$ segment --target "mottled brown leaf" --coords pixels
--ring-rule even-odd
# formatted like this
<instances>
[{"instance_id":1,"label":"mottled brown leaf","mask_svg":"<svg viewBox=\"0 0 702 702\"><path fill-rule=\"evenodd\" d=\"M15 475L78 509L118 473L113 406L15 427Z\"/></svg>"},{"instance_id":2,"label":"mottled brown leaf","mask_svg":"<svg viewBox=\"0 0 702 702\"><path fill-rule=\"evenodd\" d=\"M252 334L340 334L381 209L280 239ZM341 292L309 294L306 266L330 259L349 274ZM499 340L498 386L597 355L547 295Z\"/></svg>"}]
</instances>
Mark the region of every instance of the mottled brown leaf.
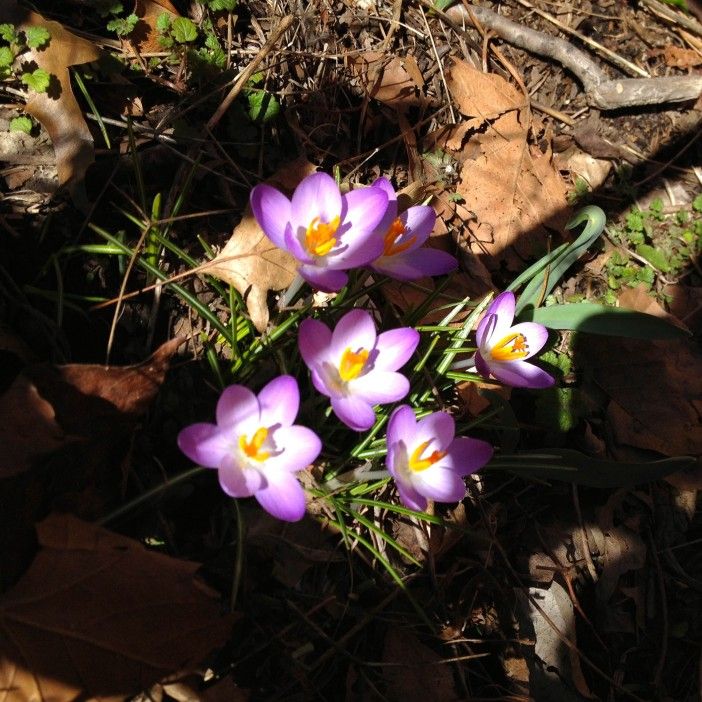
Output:
<instances>
[{"instance_id":1,"label":"mottled brown leaf","mask_svg":"<svg viewBox=\"0 0 702 702\"><path fill-rule=\"evenodd\" d=\"M232 619L223 616L215 594L193 579L198 565L146 550L140 543L67 515L53 515L37 526L41 549L30 568L13 589L0 598L0 684L5 702L66 702L77 699L95 699L104 702L116 702L147 688L171 672L190 669L203 657L226 641Z\"/></svg>"}]
</instances>

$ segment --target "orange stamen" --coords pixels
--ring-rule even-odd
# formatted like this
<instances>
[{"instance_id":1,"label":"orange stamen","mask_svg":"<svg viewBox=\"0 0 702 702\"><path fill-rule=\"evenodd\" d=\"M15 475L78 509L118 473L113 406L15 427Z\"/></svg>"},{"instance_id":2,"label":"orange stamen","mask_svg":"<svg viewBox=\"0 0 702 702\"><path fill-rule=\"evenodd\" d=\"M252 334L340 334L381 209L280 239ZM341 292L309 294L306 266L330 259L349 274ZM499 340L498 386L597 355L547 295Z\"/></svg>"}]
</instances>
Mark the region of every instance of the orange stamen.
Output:
<instances>
[{"instance_id":1,"label":"orange stamen","mask_svg":"<svg viewBox=\"0 0 702 702\"><path fill-rule=\"evenodd\" d=\"M355 353L348 346L343 353L339 367L339 374L343 382L346 382L355 378L361 373L369 355L369 351L365 349L361 349Z\"/></svg>"},{"instance_id":2,"label":"orange stamen","mask_svg":"<svg viewBox=\"0 0 702 702\"><path fill-rule=\"evenodd\" d=\"M491 349L491 355L494 361L509 361L521 359L528 355L529 350L526 338L522 333L513 333L506 336Z\"/></svg>"},{"instance_id":3,"label":"orange stamen","mask_svg":"<svg viewBox=\"0 0 702 702\"><path fill-rule=\"evenodd\" d=\"M319 217L314 217L307 228L305 235L305 241L308 251L313 254L319 256L325 256L336 244L337 240L334 236L339 228L340 221L340 217L338 216L327 223L321 222Z\"/></svg>"},{"instance_id":4,"label":"orange stamen","mask_svg":"<svg viewBox=\"0 0 702 702\"><path fill-rule=\"evenodd\" d=\"M441 451L435 450L427 458L421 458L422 454L431 442L431 440L428 440L419 445L412 454L409 460L409 468L413 471L418 472L424 470L443 458L446 454L446 451Z\"/></svg>"},{"instance_id":5,"label":"orange stamen","mask_svg":"<svg viewBox=\"0 0 702 702\"><path fill-rule=\"evenodd\" d=\"M406 241L397 245L397 240L405 233L406 229L400 218L396 218L391 224L384 237L384 245L383 256L394 256L406 250L412 246L416 239L413 235Z\"/></svg>"},{"instance_id":6,"label":"orange stamen","mask_svg":"<svg viewBox=\"0 0 702 702\"><path fill-rule=\"evenodd\" d=\"M250 442L245 434L239 437L239 446L241 451L249 458L261 462L266 460L270 456L270 452L260 450L268 435L268 429L264 427L260 427L254 434Z\"/></svg>"}]
</instances>

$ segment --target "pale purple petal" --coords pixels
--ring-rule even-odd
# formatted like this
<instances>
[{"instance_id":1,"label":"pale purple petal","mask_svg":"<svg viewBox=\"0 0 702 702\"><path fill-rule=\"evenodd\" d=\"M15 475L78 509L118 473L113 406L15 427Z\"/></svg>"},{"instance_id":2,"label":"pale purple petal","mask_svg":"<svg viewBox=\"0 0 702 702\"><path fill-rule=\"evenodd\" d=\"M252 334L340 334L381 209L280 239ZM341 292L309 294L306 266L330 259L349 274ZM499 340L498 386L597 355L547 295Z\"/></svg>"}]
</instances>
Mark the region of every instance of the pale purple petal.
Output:
<instances>
[{"instance_id":1,"label":"pale purple petal","mask_svg":"<svg viewBox=\"0 0 702 702\"><path fill-rule=\"evenodd\" d=\"M516 325L511 328L508 333L522 334L526 338L526 342L528 347L528 354L520 360L525 360L531 357L540 351L548 339L549 333L546 327L537 323L529 322L524 322Z\"/></svg>"},{"instance_id":2,"label":"pale purple petal","mask_svg":"<svg viewBox=\"0 0 702 702\"><path fill-rule=\"evenodd\" d=\"M314 386L320 394L330 397L338 395L338 393L327 382L325 375L320 367L310 368L310 374L312 382Z\"/></svg>"},{"instance_id":3,"label":"pale purple petal","mask_svg":"<svg viewBox=\"0 0 702 702\"><path fill-rule=\"evenodd\" d=\"M254 187L250 196L250 202L253 215L261 228L269 239L280 248L286 249L285 236L285 231L291 216L291 204L287 197L270 185L261 184Z\"/></svg>"},{"instance_id":4,"label":"pale purple petal","mask_svg":"<svg viewBox=\"0 0 702 702\"><path fill-rule=\"evenodd\" d=\"M278 424L284 427L289 427L294 421L298 413L300 400L298 385L296 379L289 375L282 375L272 380L259 392L258 399L261 410L261 426L270 427Z\"/></svg>"},{"instance_id":5,"label":"pale purple petal","mask_svg":"<svg viewBox=\"0 0 702 702\"><path fill-rule=\"evenodd\" d=\"M396 484L401 502L410 509L421 512L425 511L427 507L427 500L410 484L402 482L396 478Z\"/></svg>"},{"instance_id":6,"label":"pale purple petal","mask_svg":"<svg viewBox=\"0 0 702 702\"><path fill-rule=\"evenodd\" d=\"M425 470L416 472L412 476L413 487L422 495L433 500L441 502L457 502L465 498L466 490L464 481L456 472L436 464Z\"/></svg>"},{"instance_id":7,"label":"pale purple petal","mask_svg":"<svg viewBox=\"0 0 702 702\"><path fill-rule=\"evenodd\" d=\"M416 239L409 250L416 249L424 243L429 237L434 227L436 220L436 212L432 207L425 205L409 207L405 212L401 213L399 217L404 226L406 231L398 241L398 245L406 239L413 237Z\"/></svg>"},{"instance_id":8,"label":"pale purple petal","mask_svg":"<svg viewBox=\"0 0 702 702\"><path fill-rule=\"evenodd\" d=\"M377 187L383 190L388 196L388 204L385 213L376 228L374 234L384 241L384 237L393 221L397 216L397 196L390 182L385 178L378 178L372 185L372 187Z\"/></svg>"},{"instance_id":9,"label":"pale purple petal","mask_svg":"<svg viewBox=\"0 0 702 702\"><path fill-rule=\"evenodd\" d=\"M373 182L371 187L376 187L381 189L385 192L388 197L388 203L390 208L395 203L395 213L397 209L396 200L397 202L397 196L395 191L392 185L388 179L384 177L380 177ZM397 216L396 213L393 218Z\"/></svg>"},{"instance_id":10,"label":"pale purple petal","mask_svg":"<svg viewBox=\"0 0 702 702\"><path fill-rule=\"evenodd\" d=\"M357 308L346 313L338 322L332 334L330 357L338 367L345 349L349 348L355 352L360 349L364 349L370 352L374 347L376 342L376 328L371 316L367 311Z\"/></svg>"},{"instance_id":11,"label":"pale purple petal","mask_svg":"<svg viewBox=\"0 0 702 702\"><path fill-rule=\"evenodd\" d=\"M375 422L375 414L372 406L365 402L361 399L353 396L347 397L336 396L331 398L331 403L333 411L342 422L355 431L364 431L370 428Z\"/></svg>"},{"instance_id":12,"label":"pale purple petal","mask_svg":"<svg viewBox=\"0 0 702 702\"><path fill-rule=\"evenodd\" d=\"M293 235L298 236L301 229L305 231L314 218L318 217L321 223L330 223L334 218L342 216L342 198L338 186L333 178L325 173L314 173L304 178L293 192L291 207L291 219L293 226Z\"/></svg>"},{"instance_id":13,"label":"pale purple petal","mask_svg":"<svg viewBox=\"0 0 702 702\"><path fill-rule=\"evenodd\" d=\"M476 329L476 343L479 349L487 349L487 342L491 339L497 320L495 315L486 313L481 319Z\"/></svg>"},{"instance_id":14,"label":"pale purple petal","mask_svg":"<svg viewBox=\"0 0 702 702\"><path fill-rule=\"evenodd\" d=\"M370 266L375 270L394 279L404 281L415 280L419 278L443 275L456 269L458 265L457 258L444 251L429 247L424 247L417 249L411 250L392 256L382 256L374 261Z\"/></svg>"},{"instance_id":15,"label":"pale purple petal","mask_svg":"<svg viewBox=\"0 0 702 702\"><path fill-rule=\"evenodd\" d=\"M271 470L266 473L267 485L256 492L255 496L260 505L271 515L281 520L293 522L301 520L305 513L305 497L303 489L293 474L283 470Z\"/></svg>"},{"instance_id":16,"label":"pale purple petal","mask_svg":"<svg viewBox=\"0 0 702 702\"><path fill-rule=\"evenodd\" d=\"M545 371L538 367L527 362L518 360L504 363L493 362L489 363L489 368L493 376L501 382L514 387L519 387L537 389L551 387L555 382L554 378Z\"/></svg>"},{"instance_id":17,"label":"pale purple petal","mask_svg":"<svg viewBox=\"0 0 702 702\"><path fill-rule=\"evenodd\" d=\"M349 382L349 392L371 405L395 402L403 398L408 394L410 387L408 379L402 374L394 372L373 370L367 374L354 379Z\"/></svg>"},{"instance_id":18,"label":"pale purple petal","mask_svg":"<svg viewBox=\"0 0 702 702\"><path fill-rule=\"evenodd\" d=\"M487 442L466 437L457 437L450 445L447 450L447 454L441 461L441 466L453 470L457 475L466 476L480 469L489 461L493 454L493 447Z\"/></svg>"},{"instance_id":19,"label":"pale purple petal","mask_svg":"<svg viewBox=\"0 0 702 702\"><path fill-rule=\"evenodd\" d=\"M496 316L495 325L492 335L484 340L489 344L500 340L507 334L513 322L516 304L515 297L511 291L505 291L497 296L492 302L488 308L486 314L493 314Z\"/></svg>"},{"instance_id":20,"label":"pale purple petal","mask_svg":"<svg viewBox=\"0 0 702 702\"><path fill-rule=\"evenodd\" d=\"M331 344L332 333L327 325L317 320L306 318L300 325L298 335L298 345L300 353L306 365L311 368L324 362L329 356L329 348Z\"/></svg>"},{"instance_id":21,"label":"pale purple petal","mask_svg":"<svg viewBox=\"0 0 702 702\"><path fill-rule=\"evenodd\" d=\"M431 442L428 446L425 453L435 450L445 450L454 439L455 431L455 423L453 417L446 412L434 412L424 417L418 421L417 428L410 444L412 450L421 444L427 441Z\"/></svg>"},{"instance_id":22,"label":"pale purple petal","mask_svg":"<svg viewBox=\"0 0 702 702\"><path fill-rule=\"evenodd\" d=\"M393 411L389 418L386 433L386 441L389 448L403 440L406 446L413 438L416 433L417 423L414 412L410 406L406 405L402 405Z\"/></svg>"},{"instance_id":23,"label":"pale purple petal","mask_svg":"<svg viewBox=\"0 0 702 702\"><path fill-rule=\"evenodd\" d=\"M328 257L329 261L328 265L336 269L348 269L362 266L377 258L383 251L383 239L375 233L387 210L387 195L381 188L368 187L352 191L343 196L345 210L339 234L339 248L332 251Z\"/></svg>"},{"instance_id":24,"label":"pale purple petal","mask_svg":"<svg viewBox=\"0 0 702 702\"><path fill-rule=\"evenodd\" d=\"M395 371L404 366L411 357L418 345L421 336L416 330L408 327L404 327L383 332L378 336L375 346L377 354L374 360L374 369Z\"/></svg>"},{"instance_id":25,"label":"pale purple petal","mask_svg":"<svg viewBox=\"0 0 702 702\"><path fill-rule=\"evenodd\" d=\"M290 472L296 472L305 468L316 460L322 449L321 439L311 429L298 425L280 428L274 432L273 438L277 449L282 452L265 460L265 470L284 470Z\"/></svg>"},{"instance_id":26,"label":"pale purple petal","mask_svg":"<svg viewBox=\"0 0 702 702\"><path fill-rule=\"evenodd\" d=\"M220 484L225 493L233 497L247 497L251 496L265 485L266 480L260 469L249 467L243 467L231 456L225 460L218 473L218 476Z\"/></svg>"},{"instance_id":27,"label":"pale purple petal","mask_svg":"<svg viewBox=\"0 0 702 702\"><path fill-rule=\"evenodd\" d=\"M260 418L260 407L256 395L246 387L239 385L231 385L224 390L217 404L216 411L217 425L221 428L231 428L236 429L237 433L243 433L253 423L258 423Z\"/></svg>"},{"instance_id":28,"label":"pale purple petal","mask_svg":"<svg viewBox=\"0 0 702 702\"><path fill-rule=\"evenodd\" d=\"M316 289L325 292L336 292L345 286L348 280L347 274L340 270L332 270L328 268L322 268L309 264L304 264L299 267L298 272L306 281Z\"/></svg>"},{"instance_id":29,"label":"pale purple petal","mask_svg":"<svg viewBox=\"0 0 702 702\"><path fill-rule=\"evenodd\" d=\"M479 350L475 355L474 359L475 367L479 374L486 378L490 378L490 369L487 363L484 359Z\"/></svg>"},{"instance_id":30,"label":"pale purple petal","mask_svg":"<svg viewBox=\"0 0 702 702\"><path fill-rule=\"evenodd\" d=\"M286 229L285 234L285 248L296 260L303 264L307 264L312 266L316 265L316 258L311 254L309 252L295 232L293 230L293 226L289 225Z\"/></svg>"},{"instance_id":31,"label":"pale purple petal","mask_svg":"<svg viewBox=\"0 0 702 702\"><path fill-rule=\"evenodd\" d=\"M235 435L223 431L214 424L204 423L199 423L188 426L179 432L177 442L180 449L189 459L202 466L210 468L216 468L220 466L225 456L234 450Z\"/></svg>"}]
</instances>

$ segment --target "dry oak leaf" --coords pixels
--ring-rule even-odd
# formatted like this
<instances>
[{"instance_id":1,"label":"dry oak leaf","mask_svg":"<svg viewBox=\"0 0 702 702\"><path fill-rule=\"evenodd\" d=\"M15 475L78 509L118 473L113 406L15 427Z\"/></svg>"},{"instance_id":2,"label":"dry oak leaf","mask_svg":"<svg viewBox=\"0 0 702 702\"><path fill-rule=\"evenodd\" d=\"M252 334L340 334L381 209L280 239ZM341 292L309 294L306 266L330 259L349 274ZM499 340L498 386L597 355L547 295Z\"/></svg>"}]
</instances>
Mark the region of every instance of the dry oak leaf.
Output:
<instances>
[{"instance_id":1,"label":"dry oak leaf","mask_svg":"<svg viewBox=\"0 0 702 702\"><path fill-rule=\"evenodd\" d=\"M146 412L163 382L171 358L184 339L174 339L162 345L145 363L127 367L110 367L86 364L71 364L60 366L45 364L29 364L17 377L0 399L0 443L3 447L0 457L0 478L11 476L29 469L38 458L70 443L88 443L96 446L98 455L94 456L95 465L81 465L86 472L110 470L111 460L101 464L101 459L124 455L131 432L138 417Z\"/></svg>"},{"instance_id":2,"label":"dry oak leaf","mask_svg":"<svg viewBox=\"0 0 702 702\"><path fill-rule=\"evenodd\" d=\"M348 59L352 70L361 82L365 91L369 97L393 108L399 112L406 111L409 107L421 105L423 101L422 90L424 84L424 80L415 58L411 55L407 55L401 58L378 52L365 52Z\"/></svg>"},{"instance_id":3,"label":"dry oak leaf","mask_svg":"<svg viewBox=\"0 0 702 702\"><path fill-rule=\"evenodd\" d=\"M562 230L568 218L566 184L554 164L550 148L543 151L529 143L529 135L533 131L524 96L506 80L495 74L485 74L462 61L455 61L447 74L449 90L459 109L470 120L459 125L447 142L447 147L462 151L456 158L463 163L456 192L464 198L466 208L475 214L475 219L467 223L468 245L471 251L480 256L488 269L495 269L504 261L510 270L522 269L524 261L546 250L547 228Z\"/></svg>"},{"instance_id":4,"label":"dry oak leaf","mask_svg":"<svg viewBox=\"0 0 702 702\"><path fill-rule=\"evenodd\" d=\"M241 221L235 228L230 239L220 253L205 268L204 272L221 279L230 284L244 297L250 317L257 330L262 333L267 327L269 316L267 297L269 290L281 290L287 288L296 276L297 262L290 254L275 246L265 235L248 206ZM304 177L316 171L316 167L304 158L299 158L283 167L266 182L289 195Z\"/></svg>"},{"instance_id":5,"label":"dry oak leaf","mask_svg":"<svg viewBox=\"0 0 702 702\"><path fill-rule=\"evenodd\" d=\"M12 590L0 597L0 688L5 702L67 702L78 699L117 702L152 685L171 672L189 669L228 638L232 619L220 616L220 606L213 592L193 579L199 565L149 551L135 541L67 515L52 515L36 527L41 549L26 574Z\"/></svg>"},{"instance_id":6,"label":"dry oak leaf","mask_svg":"<svg viewBox=\"0 0 702 702\"><path fill-rule=\"evenodd\" d=\"M168 14L172 19L181 15L169 0L135 0L134 14L140 18L133 30L123 42L124 49L132 52L136 49L139 53L151 53L164 51L164 47L159 41L160 34L156 28L158 17L162 14Z\"/></svg>"},{"instance_id":7,"label":"dry oak leaf","mask_svg":"<svg viewBox=\"0 0 702 702\"><path fill-rule=\"evenodd\" d=\"M56 158L59 185L71 184L82 180L88 167L94 160L94 148L92 136L73 93L70 80L69 67L98 60L100 53L98 47L89 40L74 35L57 22L47 20L39 14L20 9L13 1L0 9L0 22L8 22L25 29L31 26L43 26L50 32L49 44L39 49L31 49L20 56L22 63L33 62L56 78L46 93L30 91L25 110L39 121L46 129L52 141Z\"/></svg>"}]
</instances>

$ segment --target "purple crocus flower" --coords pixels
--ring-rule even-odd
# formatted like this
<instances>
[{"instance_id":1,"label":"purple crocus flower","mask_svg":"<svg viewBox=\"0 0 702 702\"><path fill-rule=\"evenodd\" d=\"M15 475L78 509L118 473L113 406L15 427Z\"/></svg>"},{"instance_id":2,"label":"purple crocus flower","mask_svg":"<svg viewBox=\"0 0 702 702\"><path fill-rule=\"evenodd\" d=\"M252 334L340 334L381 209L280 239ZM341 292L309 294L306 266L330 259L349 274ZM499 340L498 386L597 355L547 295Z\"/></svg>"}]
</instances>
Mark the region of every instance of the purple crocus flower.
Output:
<instances>
[{"instance_id":1,"label":"purple crocus flower","mask_svg":"<svg viewBox=\"0 0 702 702\"><path fill-rule=\"evenodd\" d=\"M205 467L217 468L221 487L229 495L236 498L255 496L260 505L274 517L287 521L299 521L305 513L305 499L304 492L294 474L311 464L321 452L321 441L313 431L305 427L293 424L299 408L299 392L297 381L291 376L283 375L272 380L257 395L242 385L232 385L226 388L218 401L216 411L217 424L201 423L188 426L179 433L178 444L187 457Z\"/></svg>"},{"instance_id":2,"label":"purple crocus flower","mask_svg":"<svg viewBox=\"0 0 702 702\"><path fill-rule=\"evenodd\" d=\"M474 359L476 368L480 374L487 378L491 375L498 380L510 386L530 388L543 388L552 386L555 382L553 377L540 368L524 361L539 351L548 340L548 331L544 326L531 322L523 322L512 326L515 312L515 295L510 291L506 291L497 296L490 305L476 330L476 341L478 349Z\"/></svg>"},{"instance_id":3,"label":"purple crocus flower","mask_svg":"<svg viewBox=\"0 0 702 702\"><path fill-rule=\"evenodd\" d=\"M427 498L440 502L458 502L466 495L466 488L463 478L484 466L491 458L494 449L486 442L465 437L454 438L455 424L452 416L444 412L434 412L417 421L411 407L403 405L394 410L389 419L386 438L387 444L387 468L395 480L402 503L411 509L423 512L427 506Z\"/></svg>"},{"instance_id":4,"label":"purple crocus flower","mask_svg":"<svg viewBox=\"0 0 702 702\"><path fill-rule=\"evenodd\" d=\"M373 270L398 280L413 280L421 277L445 274L457 268L458 263L455 257L446 252L430 247L419 248L428 240L435 223L436 213L431 206L413 206L398 215L397 195L390 182L385 178L378 178L371 187L382 190L388 197L388 206L384 217L376 229L376 234L383 242L382 253L370 265Z\"/></svg>"},{"instance_id":5,"label":"purple crocus flower","mask_svg":"<svg viewBox=\"0 0 702 702\"><path fill-rule=\"evenodd\" d=\"M291 200L269 184L259 184L252 189L250 200L253 214L266 235L276 246L287 251L300 262L298 273L314 287L326 292L338 291L349 280L345 270L366 265L379 256L382 250L382 242L374 236L376 227L386 213L388 196L381 188L361 188L342 195L334 179L325 173L314 173L304 178L295 189Z\"/></svg>"},{"instance_id":6,"label":"purple crocus flower","mask_svg":"<svg viewBox=\"0 0 702 702\"><path fill-rule=\"evenodd\" d=\"M302 358L310 370L313 384L319 392L330 398L333 411L344 424L357 431L368 430L375 422L374 405L394 402L404 397L409 392L409 382L405 376L396 371L408 361L420 341L418 332L411 328L397 328L377 335L371 315L362 309L353 309L340 319L333 332L322 322L306 318L300 325L298 343Z\"/></svg>"}]
</instances>

